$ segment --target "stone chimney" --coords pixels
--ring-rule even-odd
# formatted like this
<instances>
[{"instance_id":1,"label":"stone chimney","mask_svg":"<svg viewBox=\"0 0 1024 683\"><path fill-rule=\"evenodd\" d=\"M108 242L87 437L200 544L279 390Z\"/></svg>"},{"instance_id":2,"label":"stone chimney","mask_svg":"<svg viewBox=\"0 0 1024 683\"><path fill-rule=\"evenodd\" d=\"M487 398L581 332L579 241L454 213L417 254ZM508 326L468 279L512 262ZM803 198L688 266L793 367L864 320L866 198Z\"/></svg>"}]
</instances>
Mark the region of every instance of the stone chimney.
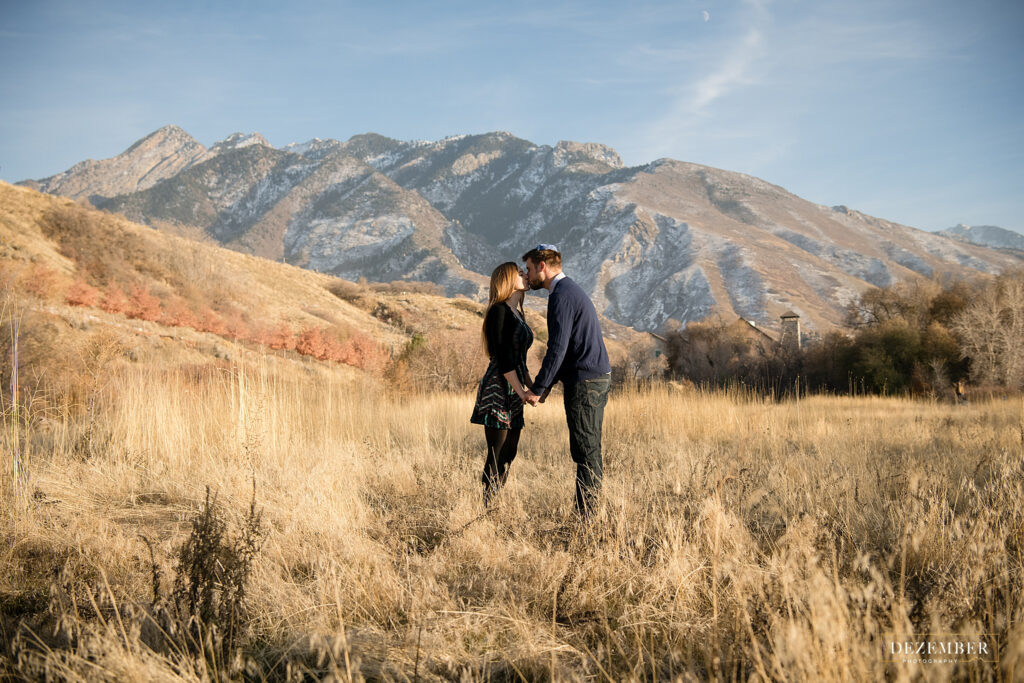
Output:
<instances>
[{"instance_id":1,"label":"stone chimney","mask_svg":"<svg viewBox=\"0 0 1024 683\"><path fill-rule=\"evenodd\" d=\"M794 349L799 350L801 347L801 341L800 320L799 315L791 310L780 316L782 332L781 334L780 343L785 349Z\"/></svg>"}]
</instances>

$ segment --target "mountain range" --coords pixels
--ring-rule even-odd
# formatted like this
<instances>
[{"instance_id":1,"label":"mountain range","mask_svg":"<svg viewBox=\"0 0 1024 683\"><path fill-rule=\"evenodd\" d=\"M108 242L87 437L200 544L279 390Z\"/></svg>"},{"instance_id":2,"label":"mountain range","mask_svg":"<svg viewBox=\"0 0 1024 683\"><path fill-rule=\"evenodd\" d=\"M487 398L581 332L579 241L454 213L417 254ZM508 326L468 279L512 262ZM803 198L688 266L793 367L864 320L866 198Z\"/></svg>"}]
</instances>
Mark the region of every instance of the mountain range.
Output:
<instances>
[{"instance_id":1,"label":"mountain range","mask_svg":"<svg viewBox=\"0 0 1024 683\"><path fill-rule=\"evenodd\" d=\"M53 177L21 183L46 192L77 198L157 228L197 228L206 237L232 249L351 279L432 281L443 286L448 295L484 296L490 271L501 261L514 260L538 242L555 243L563 253L565 270L590 293L600 312L618 323L652 331L719 313L773 327L783 311L796 311L809 329L823 329L841 321L845 305L868 286L884 286L903 279L996 272L1024 264L1024 257L901 225L844 207L822 207L749 175L668 159L627 168L613 149L598 143L560 142L553 146L535 144L504 132L455 136L436 141L399 141L369 132L344 141L316 139L275 149L261 135L236 133L208 148L177 127L169 126L152 133L112 159L82 162Z\"/></svg>"}]
</instances>

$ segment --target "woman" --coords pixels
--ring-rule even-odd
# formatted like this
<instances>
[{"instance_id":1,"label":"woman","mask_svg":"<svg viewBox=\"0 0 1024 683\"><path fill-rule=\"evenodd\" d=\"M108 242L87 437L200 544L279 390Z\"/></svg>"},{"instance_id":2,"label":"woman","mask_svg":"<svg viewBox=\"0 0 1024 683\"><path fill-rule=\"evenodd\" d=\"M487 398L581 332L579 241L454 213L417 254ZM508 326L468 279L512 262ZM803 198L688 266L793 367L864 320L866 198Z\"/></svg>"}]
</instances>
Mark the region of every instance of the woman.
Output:
<instances>
[{"instance_id":1,"label":"woman","mask_svg":"<svg viewBox=\"0 0 1024 683\"><path fill-rule=\"evenodd\" d=\"M482 477L484 505L489 506L494 496L507 479L509 466L516 456L520 434L523 426L523 406L527 388L532 386L526 364L527 352L533 341L533 333L525 321L522 302L527 286L524 273L515 262L507 262L500 265L493 271L490 282L489 299L482 330L484 348L490 357L490 362L480 383L471 422L484 426L487 445L487 454Z\"/></svg>"}]
</instances>

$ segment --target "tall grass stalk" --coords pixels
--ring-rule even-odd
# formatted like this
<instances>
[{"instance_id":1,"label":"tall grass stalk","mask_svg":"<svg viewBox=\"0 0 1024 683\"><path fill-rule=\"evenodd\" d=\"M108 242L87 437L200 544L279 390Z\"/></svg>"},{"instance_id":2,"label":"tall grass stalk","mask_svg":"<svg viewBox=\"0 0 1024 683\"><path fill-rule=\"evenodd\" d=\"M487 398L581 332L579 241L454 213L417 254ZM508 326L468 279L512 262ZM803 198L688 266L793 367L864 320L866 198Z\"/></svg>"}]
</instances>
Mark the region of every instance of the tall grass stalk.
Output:
<instances>
[{"instance_id":1,"label":"tall grass stalk","mask_svg":"<svg viewBox=\"0 0 1024 683\"><path fill-rule=\"evenodd\" d=\"M0 309L0 324L6 323L5 328L10 340L10 403L5 407L0 399L0 410L3 416L3 433L4 452L8 461L3 479L7 481L3 498L9 499L10 513L15 519L25 510L28 498L27 487L27 457L23 452L22 427L22 414L19 392L19 364L18 347L21 330L21 310L12 291L8 288L5 293L2 309Z\"/></svg>"}]
</instances>

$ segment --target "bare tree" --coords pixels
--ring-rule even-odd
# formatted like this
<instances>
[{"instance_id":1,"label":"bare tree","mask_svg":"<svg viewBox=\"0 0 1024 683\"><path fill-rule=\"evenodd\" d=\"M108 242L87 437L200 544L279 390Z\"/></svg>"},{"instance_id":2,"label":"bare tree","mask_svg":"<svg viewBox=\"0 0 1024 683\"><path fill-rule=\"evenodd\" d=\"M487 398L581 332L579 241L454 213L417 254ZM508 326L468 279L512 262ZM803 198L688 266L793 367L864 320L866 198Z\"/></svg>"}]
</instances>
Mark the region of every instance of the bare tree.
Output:
<instances>
[{"instance_id":1,"label":"bare tree","mask_svg":"<svg viewBox=\"0 0 1024 683\"><path fill-rule=\"evenodd\" d=\"M920 280L910 282L901 282L889 287L868 289L857 299L848 304L846 312L846 326L856 329L884 323L893 320L903 320L913 326L920 328L926 326L930 318L931 303L945 291L937 280Z\"/></svg>"},{"instance_id":2,"label":"bare tree","mask_svg":"<svg viewBox=\"0 0 1024 683\"><path fill-rule=\"evenodd\" d=\"M1024 270L999 277L991 286L980 292L966 310L954 318L953 329L961 340L963 356L970 358L972 379L977 383L992 383L1015 389L1024 388Z\"/></svg>"},{"instance_id":3,"label":"bare tree","mask_svg":"<svg viewBox=\"0 0 1024 683\"><path fill-rule=\"evenodd\" d=\"M666 358L653 338L646 336L626 344L625 354L613 364L612 373L616 383L636 384L642 381L662 378L668 368Z\"/></svg>"}]
</instances>

